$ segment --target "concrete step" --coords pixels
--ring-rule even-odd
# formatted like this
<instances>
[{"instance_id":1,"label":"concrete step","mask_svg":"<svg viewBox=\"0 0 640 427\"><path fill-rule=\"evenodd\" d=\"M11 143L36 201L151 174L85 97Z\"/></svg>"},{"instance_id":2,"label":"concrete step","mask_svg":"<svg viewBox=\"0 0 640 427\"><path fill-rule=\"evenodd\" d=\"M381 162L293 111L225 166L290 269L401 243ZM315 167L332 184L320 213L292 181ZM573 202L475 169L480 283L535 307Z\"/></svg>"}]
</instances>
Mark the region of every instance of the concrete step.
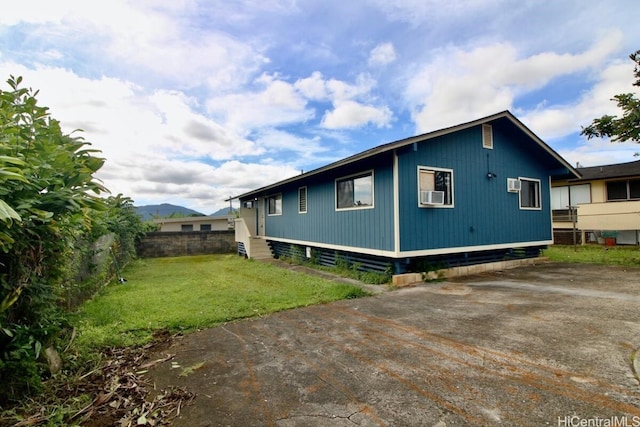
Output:
<instances>
[{"instance_id":1,"label":"concrete step","mask_svg":"<svg viewBox=\"0 0 640 427\"><path fill-rule=\"evenodd\" d=\"M250 249L251 258L256 259L268 259L272 258L272 254L268 244L265 240L261 239L253 238L250 241L251 248Z\"/></svg>"}]
</instances>

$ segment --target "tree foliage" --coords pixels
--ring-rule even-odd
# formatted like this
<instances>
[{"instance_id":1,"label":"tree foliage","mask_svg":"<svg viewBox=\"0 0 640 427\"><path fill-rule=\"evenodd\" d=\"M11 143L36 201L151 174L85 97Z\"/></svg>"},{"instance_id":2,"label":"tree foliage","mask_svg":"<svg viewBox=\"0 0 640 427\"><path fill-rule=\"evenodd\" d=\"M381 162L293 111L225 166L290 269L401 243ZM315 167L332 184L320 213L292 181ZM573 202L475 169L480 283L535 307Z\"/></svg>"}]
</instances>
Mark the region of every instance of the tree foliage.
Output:
<instances>
[{"instance_id":1,"label":"tree foliage","mask_svg":"<svg viewBox=\"0 0 640 427\"><path fill-rule=\"evenodd\" d=\"M640 144L640 101L634 93L624 93L613 96L612 100L617 102L617 106L622 110L622 116L620 117L609 115L605 115L599 118L594 119L592 124L582 129L581 134L587 136L588 140L594 137L610 137L612 141L621 142L632 141ZM640 49L630 55L630 59L635 62L634 76L636 80L632 85L640 87Z\"/></svg>"},{"instance_id":2,"label":"tree foliage","mask_svg":"<svg viewBox=\"0 0 640 427\"><path fill-rule=\"evenodd\" d=\"M46 107L39 106L36 97L38 92L21 86L22 79L11 77L8 81L11 90L0 92L0 381L3 385L0 395L0 406L4 397L14 397L39 384L36 361L42 349L48 345L67 321L59 308L62 290L74 276L70 270L75 246L82 236L93 238L98 234L126 228L125 222L132 220L129 210L130 200L120 197L103 200L101 194L108 191L93 177L105 161L83 138L62 132L59 122L51 117Z\"/></svg>"}]
</instances>

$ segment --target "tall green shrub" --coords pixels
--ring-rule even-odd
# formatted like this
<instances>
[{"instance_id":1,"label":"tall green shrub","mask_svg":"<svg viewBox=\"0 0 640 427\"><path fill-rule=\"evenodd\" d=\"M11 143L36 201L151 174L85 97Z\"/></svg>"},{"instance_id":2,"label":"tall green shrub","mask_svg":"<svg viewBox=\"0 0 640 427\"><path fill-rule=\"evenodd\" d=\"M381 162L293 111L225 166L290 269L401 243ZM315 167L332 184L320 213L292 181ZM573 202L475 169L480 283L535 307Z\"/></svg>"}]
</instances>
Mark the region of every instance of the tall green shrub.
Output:
<instances>
[{"instance_id":1,"label":"tall green shrub","mask_svg":"<svg viewBox=\"0 0 640 427\"><path fill-rule=\"evenodd\" d=\"M58 121L51 118L47 108L39 106L36 98L38 91L20 87L21 79L12 77L8 81L11 90L0 91L0 384L0 401L16 398L38 386L35 363L41 351L52 339L65 322L58 308L61 284L68 275L73 244L79 235L91 228L93 213L107 209L99 194L107 190L92 177L102 166L104 161L81 137L63 134Z\"/></svg>"}]
</instances>

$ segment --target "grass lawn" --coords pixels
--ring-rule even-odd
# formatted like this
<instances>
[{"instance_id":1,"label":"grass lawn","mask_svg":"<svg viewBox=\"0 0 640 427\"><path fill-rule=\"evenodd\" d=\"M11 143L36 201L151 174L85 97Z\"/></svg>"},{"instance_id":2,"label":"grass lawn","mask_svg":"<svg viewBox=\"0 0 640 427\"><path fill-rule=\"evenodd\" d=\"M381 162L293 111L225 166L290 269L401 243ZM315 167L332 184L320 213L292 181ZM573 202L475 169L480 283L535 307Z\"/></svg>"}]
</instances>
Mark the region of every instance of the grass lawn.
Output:
<instances>
[{"instance_id":1,"label":"grass lawn","mask_svg":"<svg viewBox=\"0 0 640 427\"><path fill-rule=\"evenodd\" d=\"M79 334L77 344L95 349L107 346L127 346L144 344L150 340L154 331L165 329L175 332L210 327L232 320L261 315L291 308L369 295L359 287L343 283L338 283L281 268L270 264L246 260L235 255L213 255L185 257L145 259L133 262L122 272L127 281L124 285L114 281L90 301L84 304L75 316L74 323L78 326Z\"/></svg>"},{"instance_id":2,"label":"grass lawn","mask_svg":"<svg viewBox=\"0 0 640 427\"><path fill-rule=\"evenodd\" d=\"M640 267L640 249L635 246L618 246L608 247L600 245L578 245L575 251L573 246L554 245L543 251L543 255L556 262L583 263L588 263L614 265L635 266Z\"/></svg>"}]
</instances>

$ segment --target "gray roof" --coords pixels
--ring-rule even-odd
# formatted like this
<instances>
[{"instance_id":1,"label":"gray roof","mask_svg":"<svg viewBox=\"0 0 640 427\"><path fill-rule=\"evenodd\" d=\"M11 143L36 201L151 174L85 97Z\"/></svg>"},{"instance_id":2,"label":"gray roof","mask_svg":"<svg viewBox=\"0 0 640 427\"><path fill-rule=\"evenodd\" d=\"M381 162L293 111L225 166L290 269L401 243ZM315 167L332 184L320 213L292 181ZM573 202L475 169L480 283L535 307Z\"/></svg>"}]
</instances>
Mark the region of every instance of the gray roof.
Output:
<instances>
[{"instance_id":1,"label":"gray roof","mask_svg":"<svg viewBox=\"0 0 640 427\"><path fill-rule=\"evenodd\" d=\"M278 182L231 198L232 199L241 199L261 195L273 188L330 170L364 159L418 142L434 138L469 128L501 119L506 119L510 121L533 140L545 151L549 154L567 169L572 176L577 177L581 175L564 159L522 123L509 111L506 110L496 114L465 123L396 141L378 146L330 164L296 176Z\"/></svg>"},{"instance_id":2,"label":"gray roof","mask_svg":"<svg viewBox=\"0 0 640 427\"><path fill-rule=\"evenodd\" d=\"M579 181L599 179L607 179L631 177L635 176L636 177L640 176L640 160L637 161L624 163L605 165L590 167L581 167L576 169L582 177L571 181Z\"/></svg>"}]
</instances>

